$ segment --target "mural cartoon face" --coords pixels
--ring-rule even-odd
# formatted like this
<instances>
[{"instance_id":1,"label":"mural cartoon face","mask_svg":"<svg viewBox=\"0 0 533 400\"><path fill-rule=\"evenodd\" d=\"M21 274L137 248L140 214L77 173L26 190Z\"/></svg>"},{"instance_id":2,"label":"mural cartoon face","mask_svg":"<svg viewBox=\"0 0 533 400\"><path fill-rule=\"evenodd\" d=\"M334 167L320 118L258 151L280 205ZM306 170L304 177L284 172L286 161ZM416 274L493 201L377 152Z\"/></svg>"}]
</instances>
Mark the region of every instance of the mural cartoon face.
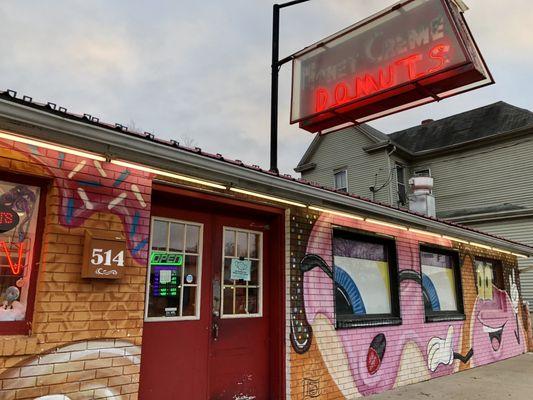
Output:
<instances>
[{"instance_id":1,"label":"mural cartoon face","mask_svg":"<svg viewBox=\"0 0 533 400\"><path fill-rule=\"evenodd\" d=\"M311 232L306 250L306 254L300 262L302 277L296 278L292 294L295 307L291 306L292 340L293 348L299 353L305 353L314 339L320 347L326 346L332 341L341 345L344 359L349 366L353 391L343 393L347 398L356 393L364 395L380 392L391 388L403 379L412 379L414 367L420 380L453 373L456 358L467 363L472 353L462 357L458 351L462 321L426 324L418 260L419 248L417 244L411 246L412 241L400 245L399 251L412 254L414 258L398 257L400 308L409 311L402 313L401 325L373 326L337 330L333 328L343 314L386 314L391 312L391 286L399 284L389 276L389 257L381 246L355 239L351 241L332 233L332 226L347 226L353 228L365 228L358 222L322 215L315 224ZM333 298L334 288L337 288L337 302ZM335 368L330 368L330 373L335 376ZM392 242L393 252L398 245ZM326 364L330 363L325 355Z\"/></svg>"},{"instance_id":2,"label":"mural cartoon face","mask_svg":"<svg viewBox=\"0 0 533 400\"><path fill-rule=\"evenodd\" d=\"M496 360L509 357L515 354L516 349L512 347L521 344L521 339L524 335L518 317L518 295L513 271L509 278L513 300L506 291L498 288L495 283L498 280L502 281L500 266L491 261L482 261L476 260L476 276L478 293L472 317L474 327L473 338L474 360L475 365L481 365Z\"/></svg>"}]
</instances>

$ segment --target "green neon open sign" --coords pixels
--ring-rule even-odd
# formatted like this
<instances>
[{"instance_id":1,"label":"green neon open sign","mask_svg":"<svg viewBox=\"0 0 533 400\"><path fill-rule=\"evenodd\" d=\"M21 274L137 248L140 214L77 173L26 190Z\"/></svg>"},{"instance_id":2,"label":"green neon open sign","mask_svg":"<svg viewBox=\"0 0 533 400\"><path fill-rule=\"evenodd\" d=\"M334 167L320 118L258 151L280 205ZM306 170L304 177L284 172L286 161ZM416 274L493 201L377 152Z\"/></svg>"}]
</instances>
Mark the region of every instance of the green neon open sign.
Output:
<instances>
[{"instance_id":1,"label":"green neon open sign","mask_svg":"<svg viewBox=\"0 0 533 400\"><path fill-rule=\"evenodd\" d=\"M183 266L183 254L170 252L156 252L151 252L150 263L153 267L155 265L159 265L170 266L168 265L177 266Z\"/></svg>"}]
</instances>

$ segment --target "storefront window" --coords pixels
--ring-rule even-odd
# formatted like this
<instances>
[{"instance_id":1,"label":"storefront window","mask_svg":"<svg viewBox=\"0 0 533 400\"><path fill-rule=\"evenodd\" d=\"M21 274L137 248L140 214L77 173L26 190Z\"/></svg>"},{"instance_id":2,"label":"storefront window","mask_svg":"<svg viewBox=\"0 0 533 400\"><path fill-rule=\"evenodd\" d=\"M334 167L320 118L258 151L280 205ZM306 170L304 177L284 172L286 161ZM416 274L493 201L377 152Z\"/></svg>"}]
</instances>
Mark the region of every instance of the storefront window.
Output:
<instances>
[{"instance_id":1,"label":"storefront window","mask_svg":"<svg viewBox=\"0 0 533 400\"><path fill-rule=\"evenodd\" d=\"M478 295L481 300L493 300L494 296L493 289L496 288L504 291L503 274L501 263L495 260L476 258L475 263Z\"/></svg>"},{"instance_id":2,"label":"storefront window","mask_svg":"<svg viewBox=\"0 0 533 400\"><path fill-rule=\"evenodd\" d=\"M398 322L399 316L399 310L397 275L394 241L379 237L362 235L347 231L335 230L333 240L334 275L336 286L336 304L337 326L341 328L364 325L368 323L387 323Z\"/></svg>"},{"instance_id":3,"label":"storefront window","mask_svg":"<svg viewBox=\"0 0 533 400\"><path fill-rule=\"evenodd\" d=\"M222 317L248 317L261 315L262 261L262 234L259 232L239 230L240 229L224 228L224 240L222 274L223 278Z\"/></svg>"},{"instance_id":4,"label":"storefront window","mask_svg":"<svg viewBox=\"0 0 533 400\"><path fill-rule=\"evenodd\" d=\"M0 329L2 329L2 323L9 321L25 321L28 305L31 279L37 228L39 206L40 188L36 186L0 181L0 292L1 296L0 317Z\"/></svg>"},{"instance_id":5,"label":"storefront window","mask_svg":"<svg viewBox=\"0 0 533 400\"><path fill-rule=\"evenodd\" d=\"M457 253L443 249L423 247L420 252L421 264L423 293L425 309L426 319L431 320L439 320L451 318L455 315L462 316L462 304Z\"/></svg>"},{"instance_id":6,"label":"storefront window","mask_svg":"<svg viewBox=\"0 0 533 400\"><path fill-rule=\"evenodd\" d=\"M154 218L152 222L152 228L151 249L149 263L149 281L147 289L147 301L146 320L152 320L195 319L199 317L199 301L201 272L202 225L188 222L159 218Z\"/></svg>"}]
</instances>

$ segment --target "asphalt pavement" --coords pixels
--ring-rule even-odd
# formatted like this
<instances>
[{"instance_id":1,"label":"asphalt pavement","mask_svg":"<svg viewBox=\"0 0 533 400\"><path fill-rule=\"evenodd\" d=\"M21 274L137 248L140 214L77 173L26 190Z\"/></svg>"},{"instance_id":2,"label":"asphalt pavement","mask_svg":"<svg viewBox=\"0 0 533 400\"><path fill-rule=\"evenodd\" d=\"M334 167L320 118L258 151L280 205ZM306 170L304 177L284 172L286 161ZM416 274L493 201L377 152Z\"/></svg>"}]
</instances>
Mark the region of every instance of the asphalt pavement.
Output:
<instances>
[{"instance_id":1,"label":"asphalt pavement","mask_svg":"<svg viewBox=\"0 0 533 400\"><path fill-rule=\"evenodd\" d=\"M403 399L407 400L432 399L461 400L474 400L478 399L489 400L504 400L508 399L527 400L533 400L533 353L528 353L523 355L488 365L457 373L449 376L438 378L392 390L384 393L368 397L373 400Z\"/></svg>"}]
</instances>

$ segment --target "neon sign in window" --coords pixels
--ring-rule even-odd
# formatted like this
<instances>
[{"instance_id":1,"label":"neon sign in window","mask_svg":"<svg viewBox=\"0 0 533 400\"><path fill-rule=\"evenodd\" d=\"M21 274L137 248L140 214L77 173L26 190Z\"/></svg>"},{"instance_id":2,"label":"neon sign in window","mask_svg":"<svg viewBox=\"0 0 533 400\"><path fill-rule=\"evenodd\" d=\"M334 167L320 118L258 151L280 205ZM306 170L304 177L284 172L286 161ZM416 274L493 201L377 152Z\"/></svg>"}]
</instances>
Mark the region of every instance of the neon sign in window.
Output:
<instances>
[{"instance_id":1,"label":"neon sign in window","mask_svg":"<svg viewBox=\"0 0 533 400\"><path fill-rule=\"evenodd\" d=\"M21 321L25 319L33 260L33 251L37 226L38 211L40 188L33 186L4 181L0 181L0 311L0 321Z\"/></svg>"}]
</instances>

